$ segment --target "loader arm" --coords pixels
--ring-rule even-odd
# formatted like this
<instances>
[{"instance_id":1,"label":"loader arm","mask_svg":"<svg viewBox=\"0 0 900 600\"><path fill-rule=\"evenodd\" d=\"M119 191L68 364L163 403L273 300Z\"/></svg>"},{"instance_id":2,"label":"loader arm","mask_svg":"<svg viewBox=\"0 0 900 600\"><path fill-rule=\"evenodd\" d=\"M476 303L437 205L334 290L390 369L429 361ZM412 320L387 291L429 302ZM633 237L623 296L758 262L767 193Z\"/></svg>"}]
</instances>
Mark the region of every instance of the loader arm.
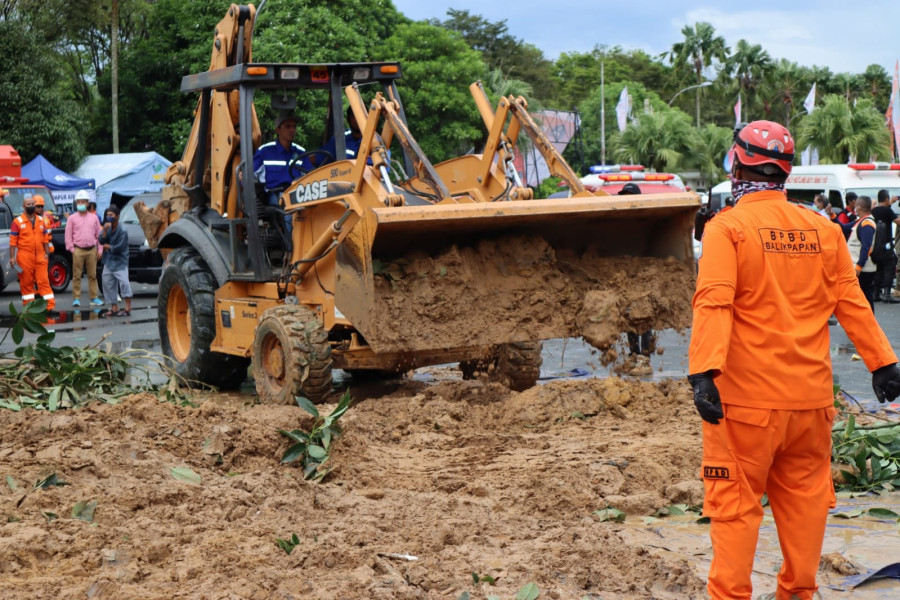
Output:
<instances>
[{"instance_id":1,"label":"loader arm","mask_svg":"<svg viewBox=\"0 0 900 600\"><path fill-rule=\"evenodd\" d=\"M181 196L183 186L192 206L208 204L218 213L236 216L239 210L237 199L237 186L234 181L236 168L239 161L238 90L224 92L214 91L203 93L198 100L194 122L181 160L170 166L166 174L166 183L174 188L167 193L171 197ZM225 16L216 27L208 71L215 71L252 61L252 34L256 13L255 6L232 4ZM252 133L254 147L258 146L262 137L254 109Z\"/></svg>"},{"instance_id":2,"label":"loader arm","mask_svg":"<svg viewBox=\"0 0 900 600\"><path fill-rule=\"evenodd\" d=\"M345 87L345 91L358 123L368 133L369 129L366 124L369 116L383 115L385 119L384 137L390 140L395 137L403 148L407 156L411 158L416 175L431 188L438 195L438 201L449 200L452 195L417 142L400 116L395 103L385 98L381 92L377 92L370 106L377 112L367 115L364 110L364 104L359 93L357 84ZM375 125L373 122L370 136L364 136L360 149L360 155L365 156L364 150L368 150L374 142Z\"/></svg>"}]
</instances>

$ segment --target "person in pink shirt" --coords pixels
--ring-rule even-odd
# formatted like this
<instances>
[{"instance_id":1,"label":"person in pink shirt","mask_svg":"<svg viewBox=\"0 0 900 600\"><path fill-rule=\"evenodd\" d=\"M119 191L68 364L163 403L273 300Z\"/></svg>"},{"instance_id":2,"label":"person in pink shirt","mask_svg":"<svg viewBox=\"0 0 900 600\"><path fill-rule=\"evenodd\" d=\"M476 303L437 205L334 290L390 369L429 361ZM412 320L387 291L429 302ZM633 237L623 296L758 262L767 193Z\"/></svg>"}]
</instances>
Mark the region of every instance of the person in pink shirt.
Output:
<instances>
[{"instance_id":1,"label":"person in pink shirt","mask_svg":"<svg viewBox=\"0 0 900 600\"><path fill-rule=\"evenodd\" d=\"M77 193L75 200L76 212L69 216L65 229L65 242L67 250L71 253L73 265L73 307L80 307L81 283L83 272L87 271L91 304L99 306L105 304L100 295L96 272L99 253L98 240L102 228L96 216L87 212L89 197L88 193L83 190Z\"/></svg>"}]
</instances>

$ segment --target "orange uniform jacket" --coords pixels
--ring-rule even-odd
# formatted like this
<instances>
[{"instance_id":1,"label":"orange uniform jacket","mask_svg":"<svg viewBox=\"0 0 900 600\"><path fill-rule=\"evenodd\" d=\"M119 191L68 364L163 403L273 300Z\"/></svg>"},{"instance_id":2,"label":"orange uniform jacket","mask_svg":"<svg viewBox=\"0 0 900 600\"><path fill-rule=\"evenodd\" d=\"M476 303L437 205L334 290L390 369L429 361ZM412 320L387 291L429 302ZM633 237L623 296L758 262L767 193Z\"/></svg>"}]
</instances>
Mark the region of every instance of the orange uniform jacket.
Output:
<instances>
[{"instance_id":1,"label":"orange uniform jacket","mask_svg":"<svg viewBox=\"0 0 900 600\"><path fill-rule=\"evenodd\" d=\"M833 405L833 388L828 320L833 313L846 331L870 371L898 361L860 287L840 227L811 210L788 203L782 192L764 191L744 195L734 209L711 220L705 227L696 293L693 300L693 326L689 352L690 374L712 370L721 374L715 378L723 403L757 408L799 410L822 408Z\"/></svg>"},{"instance_id":2,"label":"orange uniform jacket","mask_svg":"<svg viewBox=\"0 0 900 600\"><path fill-rule=\"evenodd\" d=\"M46 262L44 243L50 243L51 234L45 223L44 218L35 215L33 225L26 215L20 215L11 224L10 246L18 248L17 260L28 263L33 262Z\"/></svg>"}]
</instances>

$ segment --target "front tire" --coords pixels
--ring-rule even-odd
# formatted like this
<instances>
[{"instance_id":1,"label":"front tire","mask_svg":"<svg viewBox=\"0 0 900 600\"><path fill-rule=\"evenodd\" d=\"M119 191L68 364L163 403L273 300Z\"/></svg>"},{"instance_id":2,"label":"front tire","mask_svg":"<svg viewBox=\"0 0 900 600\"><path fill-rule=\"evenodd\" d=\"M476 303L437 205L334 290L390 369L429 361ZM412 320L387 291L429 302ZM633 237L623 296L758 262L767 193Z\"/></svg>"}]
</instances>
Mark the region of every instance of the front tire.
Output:
<instances>
[{"instance_id":1,"label":"front tire","mask_svg":"<svg viewBox=\"0 0 900 600\"><path fill-rule=\"evenodd\" d=\"M268 309L263 314L256 331L253 344L252 363L257 392L262 402L274 404L293 404L295 396L302 396L316 403L325 400L332 390L332 358L328 334L314 312L305 306L293 305L283 305Z\"/></svg>"},{"instance_id":2,"label":"front tire","mask_svg":"<svg viewBox=\"0 0 900 600\"><path fill-rule=\"evenodd\" d=\"M190 384L199 383L226 389L236 389L245 378L249 359L211 351L210 347L215 335L215 314L214 295L217 284L208 266L196 250L191 247L181 247L172 251L161 275L158 294L158 319L162 351L174 363L176 373L187 380Z\"/></svg>"}]
</instances>

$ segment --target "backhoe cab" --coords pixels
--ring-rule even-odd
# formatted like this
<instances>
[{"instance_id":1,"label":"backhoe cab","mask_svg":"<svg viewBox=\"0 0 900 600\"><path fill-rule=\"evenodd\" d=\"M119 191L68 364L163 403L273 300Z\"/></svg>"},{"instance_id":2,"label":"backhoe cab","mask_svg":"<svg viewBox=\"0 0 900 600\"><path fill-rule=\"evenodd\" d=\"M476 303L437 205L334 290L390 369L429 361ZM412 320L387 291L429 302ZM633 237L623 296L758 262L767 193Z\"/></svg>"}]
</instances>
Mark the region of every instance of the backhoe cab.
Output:
<instances>
[{"instance_id":1,"label":"backhoe cab","mask_svg":"<svg viewBox=\"0 0 900 600\"><path fill-rule=\"evenodd\" d=\"M494 283L476 277L464 284L475 298L493 298L470 306L420 306L414 297L384 302L395 291L385 266L401 264L410 253L438 254L452 248L478 249L505 236L531 236L547 246L548 255L673 257L692 266L690 226L699 201L693 193L623 198L589 193L529 117L523 99L502 98L495 112L479 84L472 85L473 98L490 134L484 151L432 165L408 128L395 83L402 73L396 62L307 64L253 63L250 51L254 7L233 5L217 29L210 70L183 78L181 90L201 95L183 160L170 167L163 199L156 211L140 213L149 242L157 241L167 258L159 287L159 325L163 351L186 379L223 387L238 386L251 363L258 393L264 401L290 403L299 394L318 402L331 392L332 368L394 376L419 366L459 361L467 378L484 369L520 390L534 384L540 372L540 340L577 334L570 304L546 302L540 318L529 309L501 312L505 305ZM328 107L328 132L336 132L336 160L305 173L297 163L295 180L281 195L279 207L268 207L254 182L253 156L262 141L253 101L258 91L280 98L310 97L299 90L317 90ZM547 160L552 172L568 181L574 197L563 200L532 200L531 189L521 184L511 164L513 148L522 129ZM344 96L363 132L357 156L344 158ZM285 238L284 215L292 220L291 240ZM376 89L369 104L363 102L361 89ZM488 319L502 327L480 327ZM487 258L496 267L499 256Z\"/></svg>"}]
</instances>

